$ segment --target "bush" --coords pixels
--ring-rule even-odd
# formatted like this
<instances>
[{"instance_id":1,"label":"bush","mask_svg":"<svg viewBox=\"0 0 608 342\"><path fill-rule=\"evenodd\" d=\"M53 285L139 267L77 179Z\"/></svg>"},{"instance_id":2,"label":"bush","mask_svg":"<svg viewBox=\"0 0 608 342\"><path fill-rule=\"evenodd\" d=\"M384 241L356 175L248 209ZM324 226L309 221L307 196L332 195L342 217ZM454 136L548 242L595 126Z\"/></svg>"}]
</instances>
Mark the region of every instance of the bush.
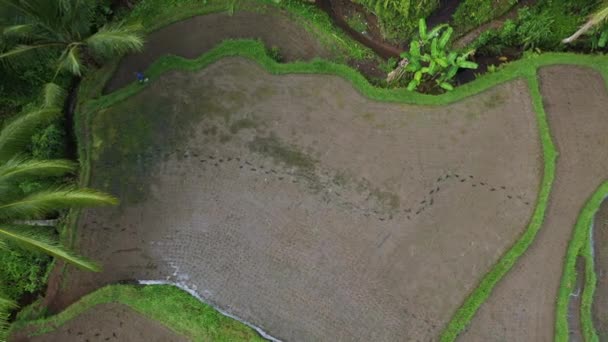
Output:
<instances>
[{"instance_id":1,"label":"bush","mask_svg":"<svg viewBox=\"0 0 608 342\"><path fill-rule=\"evenodd\" d=\"M9 249L0 249L0 281L5 284L4 288L8 297L14 300L18 300L27 294L33 294L43 289L46 281L45 276L51 258L43 254L31 251L27 251L11 245Z\"/></svg>"},{"instance_id":2,"label":"bush","mask_svg":"<svg viewBox=\"0 0 608 342\"><path fill-rule=\"evenodd\" d=\"M361 4L378 17L384 37L390 40L399 39L409 39L417 27L419 19L428 17L438 6L438 0L356 0L354 1Z\"/></svg>"},{"instance_id":3,"label":"bush","mask_svg":"<svg viewBox=\"0 0 608 342\"><path fill-rule=\"evenodd\" d=\"M506 12L514 6L518 0L464 0L459 5L453 17L454 26L458 32L464 32L490 21L498 17Z\"/></svg>"},{"instance_id":4,"label":"bush","mask_svg":"<svg viewBox=\"0 0 608 342\"><path fill-rule=\"evenodd\" d=\"M598 0L543 0L531 8L525 7L519 10L517 20L507 20L502 28L485 31L472 45L480 54L493 55L500 54L508 47L524 50L560 51L572 47L581 50L591 50L599 46L599 36L577 41L575 45L565 45L561 43L562 40L576 31L580 25L594 9Z\"/></svg>"},{"instance_id":5,"label":"bush","mask_svg":"<svg viewBox=\"0 0 608 342\"><path fill-rule=\"evenodd\" d=\"M32 136L31 151L33 158L38 159L59 159L65 157L66 151L66 135L62 126L58 123L54 123L36 133Z\"/></svg>"}]
</instances>

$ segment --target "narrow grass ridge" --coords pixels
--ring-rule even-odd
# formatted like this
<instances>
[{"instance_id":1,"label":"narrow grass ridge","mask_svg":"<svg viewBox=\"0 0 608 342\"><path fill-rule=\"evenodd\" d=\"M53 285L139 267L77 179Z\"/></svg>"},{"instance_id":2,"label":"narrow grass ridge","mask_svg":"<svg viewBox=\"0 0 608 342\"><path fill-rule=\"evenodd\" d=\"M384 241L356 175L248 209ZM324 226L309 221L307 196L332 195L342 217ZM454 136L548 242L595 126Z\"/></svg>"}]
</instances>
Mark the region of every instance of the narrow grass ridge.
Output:
<instances>
[{"instance_id":1,"label":"narrow grass ridge","mask_svg":"<svg viewBox=\"0 0 608 342\"><path fill-rule=\"evenodd\" d=\"M228 40L202 56L191 60L173 56L165 56L152 65L147 72L152 82L171 70L194 71L199 70L223 58L236 57L248 58L257 62L271 74L291 74L295 73L336 75L350 81L355 88L365 96L379 101L438 106L452 103L481 92L496 85L518 78L525 79L528 83L533 104L537 117L543 153L544 165L543 177L534 212L526 231L493 268L488 272L454 315L441 335L441 341L453 341L468 325L480 306L489 296L493 288L512 267L534 240L543 222L554 177L557 153L551 137L537 78L537 69L543 66L559 64L581 65L595 69L606 75L607 61L600 56L593 56L564 53L553 53L536 56L510 63L498 72L483 75L476 80L445 94L437 96L409 92L403 89L386 89L373 86L357 71L345 65L322 60L284 64L279 64L268 56L264 47L260 42L248 40ZM88 102L84 108L85 118L93 115L104 108L108 108L142 91L147 86L134 83L115 92ZM558 311L558 324L564 313ZM562 336L562 330L557 329L556 336ZM589 277L593 277L593 272L589 272ZM590 320L586 325L591 326Z\"/></svg>"},{"instance_id":2,"label":"narrow grass ridge","mask_svg":"<svg viewBox=\"0 0 608 342\"><path fill-rule=\"evenodd\" d=\"M31 336L41 335L55 330L76 317L100 304L111 303L118 303L123 304L146 317L159 322L175 332L193 341L216 341L220 342L241 341L265 341L255 330L231 318L225 316L210 306L201 302L190 294L172 285L151 285L147 286L125 285L109 285L85 296L62 312L56 315L33 321L14 327L13 330L24 328L31 329Z\"/></svg>"}]
</instances>

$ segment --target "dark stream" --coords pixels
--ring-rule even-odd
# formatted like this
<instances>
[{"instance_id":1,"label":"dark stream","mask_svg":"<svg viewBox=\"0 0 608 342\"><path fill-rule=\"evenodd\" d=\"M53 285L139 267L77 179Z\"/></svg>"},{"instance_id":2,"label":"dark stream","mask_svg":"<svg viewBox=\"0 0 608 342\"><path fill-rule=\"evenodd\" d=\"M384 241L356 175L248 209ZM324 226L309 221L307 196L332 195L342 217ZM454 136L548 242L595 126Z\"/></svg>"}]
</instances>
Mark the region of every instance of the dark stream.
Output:
<instances>
[{"instance_id":1,"label":"dark stream","mask_svg":"<svg viewBox=\"0 0 608 342\"><path fill-rule=\"evenodd\" d=\"M316 0L316 6L328 14L334 23L351 37L362 44L373 50L378 55L386 59L393 57L398 57L403 50L385 43L376 41L351 28L344 19L335 12L331 0Z\"/></svg>"}]
</instances>

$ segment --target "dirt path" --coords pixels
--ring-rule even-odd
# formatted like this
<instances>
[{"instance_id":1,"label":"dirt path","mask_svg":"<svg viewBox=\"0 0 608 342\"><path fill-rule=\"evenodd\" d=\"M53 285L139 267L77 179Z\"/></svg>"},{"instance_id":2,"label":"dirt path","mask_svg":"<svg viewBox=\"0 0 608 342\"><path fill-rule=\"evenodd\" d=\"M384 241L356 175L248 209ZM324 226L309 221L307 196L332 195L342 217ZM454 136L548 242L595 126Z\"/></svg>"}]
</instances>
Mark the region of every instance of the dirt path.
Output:
<instances>
[{"instance_id":1,"label":"dirt path","mask_svg":"<svg viewBox=\"0 0 608 342\"><path fill-rule=\"evenodd\" d=\"M11 337L10 342L56 342L60 341L69 342L112 342L116 341L141 342L187 342L185 338L179 336L164 326L152 320L145 318L128 307L117 303L99 304L49 333L39 336L27 337L26 332Z\"/></svg>"},{"instance_id":2,"label":"dirt path","mask_svg":"<svg viewBox=\"0 0 608 342\"><path fill-rule=\"evenodd\" d=\"M604 341L608 340L608 201L604 201L596 214L593 227L595 272L598 280L592 307L593 322L598 334L600 341Z\"/></svg>"},{"instance_id":3,"label":"dirt path","mask_svg":"<svg viewBox=\"0 0 608 342\"><path fill-rule=\"evenodd\" d=\"M447 107L430 107L380 103L364 98L341 78L323 75L269 75L251 61L231 57L195 73L171 72L129 100L93 116L95 159L92 185L121 196L121 208L86 211L80 231L80 250L104 264L104 273L69 272L65 291L60 292L54 307L59 309L98 287L124 279L168 280L190 287L211 303L266 330L270 335L290 341L321 340L428 340L436 338L457 307L527 226L539 186L541 164L538 128L524 81L510 82Z\"/></svg>"},{"instance_id":4,"label":"dirt path","mask_svg":"<svg viewBox=\"0 0 608 342\"><path fill-rule=\"evenodd\" d=\"M126 56L121 62L113 77L106 86L104 92L111 92L134 81L137 71L144 71L161 56L171 54L189 58L195 58L206 52L224 40L242 38L261 39L268 48L275 46L279 48L281 55L286 62L298 60L309 60L315 57L328 58L332 55L312 35L299 25L285 13L279 11L262 13L238 11L232 15L225 13L219 13L199 16L170 25L152 33L146 37L146 46L143 52Z\"/></svg>"},{"instance_id":5,"label":"dirt path","mask_svg":"<svg viewBox=\"0 0 608 342\"><path fill-rule=\"evenodd\" d=\"M496 287L488 300L481 307L467 331L461 335L460 341L549 341L553 339L556 297L563 269L563 262L572 231L579 213L586 201L608 175L608 140L604 139L608 128L605 111L608 106L608 95L603 78L593 70L571 66L557 66L540 69L541 88L545 107L554 141L559 152L555 179L544 223L535 241L514 267Z\"/></svg>"}]
</instances>

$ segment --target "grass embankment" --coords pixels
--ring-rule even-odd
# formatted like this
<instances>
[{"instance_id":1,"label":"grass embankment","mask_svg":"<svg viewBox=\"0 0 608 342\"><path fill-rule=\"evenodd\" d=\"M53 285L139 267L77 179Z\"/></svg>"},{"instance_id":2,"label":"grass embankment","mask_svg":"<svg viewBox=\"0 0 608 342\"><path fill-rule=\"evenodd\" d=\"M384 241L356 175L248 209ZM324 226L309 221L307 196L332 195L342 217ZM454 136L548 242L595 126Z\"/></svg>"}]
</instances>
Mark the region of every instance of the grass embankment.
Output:
<instances>
[{"instance_id":1,"label":"grass embankment","mask_svg":"<svg viewBox=\"0 0 608 342\"><path fill-rule=\"evenodd\" d=\"M31 332L31 336L39 335L53 331L88 310L92 309L97 305L107 303L119 303L127 306L146 317L161 323L176 333L194 341L266 341L251 328L231 318L226 317L210 306L202 303L188 293L170 285L137 286L133 285L111 285L98 290L82 298L59 314L15 326L14 329L20 329L24 328Z\"/></svg>"}]
</instances>

